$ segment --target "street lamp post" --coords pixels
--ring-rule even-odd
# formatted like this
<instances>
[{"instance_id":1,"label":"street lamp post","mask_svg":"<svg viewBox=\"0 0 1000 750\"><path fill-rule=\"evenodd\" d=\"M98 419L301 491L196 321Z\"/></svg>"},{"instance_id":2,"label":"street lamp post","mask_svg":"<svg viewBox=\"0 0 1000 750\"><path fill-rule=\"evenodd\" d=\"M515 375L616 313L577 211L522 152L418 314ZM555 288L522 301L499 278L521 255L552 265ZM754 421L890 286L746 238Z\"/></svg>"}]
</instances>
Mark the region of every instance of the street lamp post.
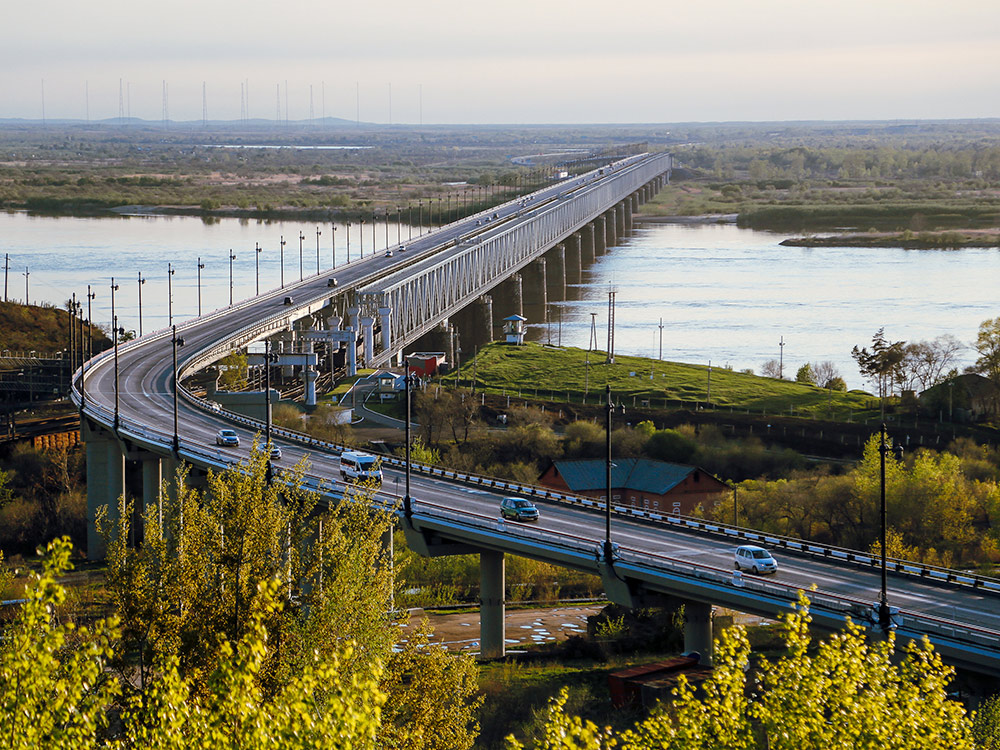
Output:
<instances>
[{"instance_id":1,"label":"street lamp post","mask_svg":"<svg viewBox=\"0 0 1000 750\"><path fill-rule=\"evenodd\" d=\"M172 278L176 270L172 268L172 264L168 262L168 325L172 325Z\"/></svg>"},{"instance_id":2,"label":"street lamp post","mask_svg":"<svg viewBox=\"0 0 1000 750\"><path fill-rule=\"evenodd\" d=\"M346 224L346 262L349 263L350 261L350 235L351 223L349 220Z\"/></svg>"},{"instance_id":3,"label":"street lamp post","mask_svg":"<svg viewBox=\"0 0 1000 750\"><path fill-rule=\"evenodd\" d=\"M316 273L319 274L320 272L320 242L321 230L317 225L316 232Z\"/></svg>"},{"instance_id":4,"label":"street lamp post","mask_svg":"<svg viewBox=\"0 0 1000 750\"><path fill-rule=\"evenodd\" d=\"M205 265L199 256L197 266L197 276L198 298L198 314L200 318L202 313L201 290L201 272L205 267Z\"/></svg>"},{"instance_id":5,"label":"street lamp post","mask_svg":"<svg viewBox=\"0 0 1000 750\"><path fill-rule=\"evenodd\" d=\"M397 216L397 244L401 244L401 207L397 206L396 208Z\"/></svg>"},{"instance_id":6,"label":"street lamp post","mask_svg":"<svg viewBox=\"0 0 1000 750\"><path fill-rule=\"evenodd\" d=\"M364 256L363 252L364 232L364 227L365 221L362 217L359 221L359 253L361 258L365 257Z\"/></svg>"},{"instance_id":7,"label":"street lamp post","mask_svg":"<svg viewBox=\"0 0 1000 750\"><path fill-rule=\"evenodd\" d=\"M373 255L375 255L377 250L377 239L376 235L377 225L376 227L377 219L377 213L373 209L372 216L372 225L373 241L372 243Z\"/></svg>"},{"instance_id":8,"label":"street lamp post","mask_svg":"<svg viewBox=\"0 0 1000 750\"><path fill-rule=\"evenodd\" d=\"M280 237L279 250L280 248L280 284L282 289L285 284L284 277L284 273L283 250L286 242L283 238L283 234Z\"/></svg>"},{"instance_id":9,"label":"street lamp post","mask_svg":"<svg viewBox=\"0 0 1000 750\"><path fill-rule=\"evenodd\" d=\"M422 200L418 202L418 220L419 236L422 236L423 232L422 206L422 205Z\"/></svg>"},{"instance_id":10,"label":"street lamp post","mask_svg":"<svg viewBox=\"0 0 1000 750\"><path fill-rule=\"evenodd\" d=\"M233 262L237 257L231 248L229 254L229 306L233 306Z\"/></svg>"},{"instance_id":11,"label":"street lamp post","mask_svg":"<svg viewBox=\"0 0 1000 750\"><path fill-rule=\"evenodd\" d=\"M331 268L335 268L336 262L336 230L337 228L335 224L331 223L332 255L332 263Z\"/></svg>"},{"instance_id":12,"label":"street lamp post","mask_svg":"<svg viewBox=\"0 0 1000 750\"><path fill-rule=\"evenodd\" d=\"M880 560L881 583L880 598L878 612L879 626L886 635L893 627L887 596L887 522L886 499L886 478L885 459L888 452L896 452L899 457L902 453L902 446L888 447L886 426L883 421L880 430Z\"/></svg>"},{"instance_id":13,"label":"street lamp post","mask_svg":"<svg viewBox=\"0 0 1000 750\"><path fill-rule=\"evenodd\" d=\"M173 383L173 449L175 457L179 457L179 416L178 412L179 386L178 374L177 347L184 344L183 338L177 336L176 324L172 328Z\"/></svg>"},{"instance_id":14,"label":"street lamp post","mask_svg":"<svg viewBox=\"0 0 1000 750\"><path fill-rule=\"evenodd\" d=\"M87 320L87 328L88 332L87 343L86 358L89 359L92 355L92 340L93 336L92 321L92 311L91 306L92 300L96 298L96 293L91 290L91 285L88 283L87 302L87 307L88 311Z\"/></svg>"},{"instance_id":15,"label":"street lamp post","mask_svg":"<svg viewBox=\"0 0 1000 750\"><path fill-rule=\"evenodd\" d=\"M266 477L267 482L270 483L273 478L273 470L271 456L271 450L272 412L270 394L270 369L272 361L277 361L279 355L270 353L269 346L269 339L265 338L264 343L265 392L265 442L267 454Z\"/></svg>"},{"instance_id":16,"label":"street lamp post","mask_svg":"<svg viewBox=\"0 0 1000 750\"><path fill-rule=\"evenodd\" d=\"M142 318L142 288L146 281L142 276L141 271L138 271L138 318L139 336L141 337L143 333Z\"/></svg>"},{"instance_id":17,"label":"street lamp post","mask_svg":"<svg viewBox=\"0 0 1000 750\"><path fill-rule=\"evenodd\" d=\"M606 494L605 527L604 559L607 564L613 564L614 550L611 538L612 477L612 444L611 440L612 420L612 415L617 405L612 402L610 385L606 385Z\"/></svg>"},{"instance_id":18,"label":"street lamp post","mask_svg":"<svg viewBox=\"0 0 1000 750\"><path fill-rule=\"evenodd\" d=\"M411 381L414 376L410 371L404 355L406 412L405 431L405 492L403 500L404 517L409 520L412 515L412 501L410 493L411 463L411 439L410 435L411 425Z\"/></svg>"},{"instance_id":19,"label":"street lamp post","mask_svg":"<svg viewBox=\"0 0 1000 750\"><path fill-rule=\"evenodd\" d=\"M260 295L259 284L259 260L262 249L259 244L259 242L255 242L255 265L256 287L256 295Z\"/></svg>"},{"instance_id":20,"label":"street lamp post","mask_svg":"<svg viewBox=\"0 0 1000 750\"><path fill-rule=\"evenodd\" d=\"M303 244L305 237L304 233L300 231L299 235L300 249L300 281L304 280L303 254Z\"/></svg>"},{"instance_id":21,"label":"street lamp post","mask_svg":"<svg viewBox=\"0 0 1000 750\"><path fill-rule=\"evenodd\" d=\"M114 391L115 395L114 408L114 429L117 430L119 426L119 370L118 347L118 325L115 310L115 293L119 288L112 276L110 285L113 334L114 358Z\"/></svg>"}]
</instances>

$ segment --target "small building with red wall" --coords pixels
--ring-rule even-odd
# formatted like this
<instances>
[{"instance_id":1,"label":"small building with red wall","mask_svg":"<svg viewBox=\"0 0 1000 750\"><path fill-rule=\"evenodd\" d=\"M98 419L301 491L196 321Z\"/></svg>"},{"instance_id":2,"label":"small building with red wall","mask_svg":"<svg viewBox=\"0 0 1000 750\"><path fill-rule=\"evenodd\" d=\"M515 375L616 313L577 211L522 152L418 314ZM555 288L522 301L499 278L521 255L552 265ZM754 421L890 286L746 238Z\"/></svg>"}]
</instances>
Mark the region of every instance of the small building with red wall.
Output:
<instances>
[{"instance_id":1,"label":"small building with red wall","mask_svg":"<svg viewBox=\"0 0 1000 750\"><path fill-rule=\"evenodd\" d=\"M730 489L725 483L701 468L641 458L614 458L611 482L613 503L654 512L688 515L699 505L706 509L715 506ZM553 489L603 500L606 493L606 462L601 459L552 461L539 478L539 484Z\"/></svg>"}]
</instances>

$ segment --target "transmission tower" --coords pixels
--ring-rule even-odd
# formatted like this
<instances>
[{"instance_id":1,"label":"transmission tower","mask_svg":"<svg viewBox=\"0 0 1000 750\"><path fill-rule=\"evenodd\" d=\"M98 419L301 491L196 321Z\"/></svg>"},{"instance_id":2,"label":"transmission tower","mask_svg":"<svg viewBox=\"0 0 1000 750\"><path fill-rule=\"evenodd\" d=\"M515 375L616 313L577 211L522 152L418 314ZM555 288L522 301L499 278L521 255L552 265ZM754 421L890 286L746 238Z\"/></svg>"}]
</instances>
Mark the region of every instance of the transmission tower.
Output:
<instances>
[{"instance_id":1,"label":"transmission tower","mask_svg":"<svg viewBox=\"0 0 1000 750\"><path fill-rule=\"evenodd\" d=\"M207 128L208 119L207 96L207 88L206 83L207 82L203 81L203 110L202 114L203 122L203 128Z\"/></svg>"},{"instance_id":2,"label":"transmission tower","mask_svg":"<svg viewBox=\"0 0 1000 750\"><path fill-rule=\"evenodd\" d=\"M608 293L609 297L609 311L608 334L608 351L606 363L610 364L614 364L614 342L615 320L615 301L616 291L614 288L610 288Z\"/></svg>"},{"instance_id":3,"label":"transmission tower","mask_svg":"<svg viewBox=\"0 0 1000 750\"><path fill-rule=\"evenodd\" d=\"M122 79L120 77L119 94L119 123L123 125L125 117L124 92L124 84Z\"/></svg>"}]
</instances>

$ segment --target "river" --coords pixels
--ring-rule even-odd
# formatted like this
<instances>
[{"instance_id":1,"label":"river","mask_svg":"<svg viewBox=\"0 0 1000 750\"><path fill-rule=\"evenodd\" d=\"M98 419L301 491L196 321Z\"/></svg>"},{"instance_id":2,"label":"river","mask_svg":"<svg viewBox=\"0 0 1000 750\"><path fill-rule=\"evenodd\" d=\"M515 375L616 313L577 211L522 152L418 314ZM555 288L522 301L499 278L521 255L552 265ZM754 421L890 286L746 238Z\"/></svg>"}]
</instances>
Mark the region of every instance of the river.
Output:
<instances>
[{"instance_id":1,"label":"river","mask_svg":"<svg viewBox=\"0 0 1000 750\"><path fill-rule=\"evenodd\" d=\"M873 333L882 326L890 340L918 341L949 333L971 345L982 321L1000 315L1000 249L914 250L876 248L793 248L778 244L788 235L741 229L728 224L637 224L634 232L585 271L579 283L571 285L565 300L551 302L547 324L539 306L528 306L529 338L586 348L591 340L591 321L595 321L599 349L607 344L608 290L615 289L615 352L659 357L661 336L664 359L759 371L764 361L781 358L788 378L805 362L833 361L852 388L864 386L849 353L854 345L869 346ZM11 256L6 291L8 298L23 301L26 267L30 301L62 306L74 291L82 301L92 284L95 321L110 321L110 284L112 275L119 286L115 303L122 326L138 330L139 272L147 280L142 289L143 331L147 332L167 325L168 262L172 264L173 311L176 321L195 315L198 309L198 258L204 265L200 282L203 312L229 303L231 249L233 297L238 300L256 293L258 271L261 291L280 285L280 239L283 235L285 281L298 280L300 231L304 274L316 272L316 232L319 228L320 266L329 269L333 254L331 225L309 223L146 215L99 218L52 217L0 212L0 252ZM337 265L346 260L347 226L336 225ZM419 230L390 223L387 236L390 246ZM356 223L351 230L351 255L357 258L360 236ZM378 248L385 247L386 226L379 223L374 237ZM370 224L365 225L364 250L371 254L373 241ZM962 365L971 364L976 357L971 348L963 354Z\"/></svg>"}]
</instances>

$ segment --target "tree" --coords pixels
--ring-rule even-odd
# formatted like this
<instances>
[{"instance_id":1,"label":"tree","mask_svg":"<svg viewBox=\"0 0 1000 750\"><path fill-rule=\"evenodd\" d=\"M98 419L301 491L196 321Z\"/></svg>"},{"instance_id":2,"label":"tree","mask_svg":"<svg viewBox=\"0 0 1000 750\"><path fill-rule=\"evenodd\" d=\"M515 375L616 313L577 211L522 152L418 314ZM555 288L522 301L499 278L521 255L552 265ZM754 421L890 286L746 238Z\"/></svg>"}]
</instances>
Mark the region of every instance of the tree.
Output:
<instances>
[{"instance_id":1,"label":"tree","mask_svg":"<svg viewBox=\"0 0 1000 750\"><path fill-rule=\"evenodd\" d=\"M805 363L797 370L795 380L800 383L812 384L814 385L818 383L812 367L809 363Z\"/></svg>"},{"instance_id":2,"label":"tree","mask_svg":"<svg viewBox=\"0 0 1000 750\"><path fill-rule=\"evenodd\" d=\"M827 389L836 390L830 383L837 380L843 381L841 374L835 364L831 361L823 361L812 365L815 383ZM845 388L838 390L846 390L846 386Z\"/></svg>"},{"instance_id":3,"label":"tree","mask_svg":"<svg viewBox=\"0 0 1000 750\"><path fill-rule=\"evenodd\" d=\"M138 662L137 694L146 698L161 664L173 664L193 695L210 693L215 675L224 674L226 654L219 643L237 644L261 627L269 647L251 676L263 702L280 701L286 689L311 665L338 659L345 642L362 644L349 659L340 659L338 678L348 684L386 665L392 675L396 658L421 663L407 649L397 650L398 630L389 619L394 581L383 538L395 517L372 506L368 488L356 488L353 499L320 511L316 495L303 487L304 464L284 472L273 484L266 481L266 456L255 444L245 465L217 473L210 472L205 493L186 487L183 473L177 478L174 493L161 493L157 507L149 507L144 515L144 543L141 550L128 546L131 510L127 505L108 540L108 591L122 622L122 651L115 665L124 676L131 673L129 654ZM450 716L471 734L475 701L459 688L465 678L458 667L388 684L393 703L408 701L415 682L435 684L436 713ZM274 594L264 594L260 581L276 581ZM411 744L412 749L436 746ZM400 722L414 718L398 715Z\"/></svg>"},{"instance_id":4,"label":"tree","mask_svg":"<svg viewBox=\"0 0 1000 750\"><path fill-rule=\"evenodd\" d=\"M988 319L981 323L976 341L974 346L979 356L975 364L977 371L989 378L994 385L994 412L998 413L997 405L1000 400L1000 317Z\"/></svg>"},{"instance_id":5,"label":"tree","mask_svg":"<svg viewBox=\"0 0 1000 750\"><path fill-rule=\"evenodd\" d=\"M761 376L766 377L781 379L783 375L780 360L772 359L764 363L761 368Z\"/></svg>"},{"instance_id":6,"label":"tree","mask_svg":"<svg viewBox=\"0 0 1000 750\"><path fill-rule=\"evenodd\" d=\"M104 668L111 653L111 645L118 635L116 618L99 620L91 627L74 628L73 623L63 622L55 614L66 600L66 589L56 581L71 568L69 539L61 538L48 544L41 573L31 573L24 594L25 601L0 639L0 716L4 717L0 733L0 746L14 750L44 748L72 750L95 747L100 733L107 725L106 707L119 691L117 682L107 679Z\"/></svg>"},{"instance_id":7,"label":"tree","mask_svg":"<svg viewBox=\"0 0 1000 750\"><path fill-rule=\"evenodd\" d=\"M938 337L931 341L922 341L906 345L903 350L903 361L901 365L904 372L905 387L916 390L926 390L944 381L957 363L958 355L965 347L956 337L947 334Z\"/></svg>"},{"instance_id":8,"label":"tree","mask_svg":"<svg viewBox=\"0 0 1000 750\"><path fill-rule=\"evenodd\" d=\"M699 697L682 675L669 706L654 709L650 716L619 736L564 713L565 697L553 701L536 747L555 750L620 748L624 750L706 750L720 748L740 750L800 750L804 748L878 748L882 750L929 750L942 747L973 750L972 725L962 705L948 697L947 689L955 671L944 664L927 641L905 645L901 661L896 653L894 633L882 641L872 642L863 628L852 623L813 649L809 629L808 600L802 594L798 611L784 618L781 628L785 654L777 660L759 659L756 685L747 685L750 647L743 627L729 628L717 643L713 676L702 688ZM524 747L510 736L509 748Z\"/></svg>"},{"instance_id":9,"label":"tree","mask_svg":"<svg viewBox=\"0 0 1000 750\"><path fill-rule=\"evenodd\" d=\"M905 342L901 341L892 343L887 342L884 335L884 328L880 328L873 337L871 352L866 348L853 347L852 356L858 364L860 374L876 385L881 404L883 419L884 417L884 399L890 392L893 385L899 380L900 366L904 356L903 349Z\"/></svg>"},{"instance_id":10,"label":"tree","mask_svg":"<svg viewBox=\"0 0 1000 750\"><path fill-rule=\"evenodd\" d=\"M248 359L246 353L242 351L233 350L219 361L219 384L222 389L228 391L239 391L247 388L247 377Z\"/></svg>"},{"instance_id":11,"label":"tree","mask_svg":"<svg viewBox=\"0 0 1000 750\"><path fill-rule=\"evenodd\" d=\"M646 443L646 451L651 457L668 462L685 463L689 462L697 452L698 446L693 440L673 429L666 429L655 432Z\"/></svg>"}]
</instances>

